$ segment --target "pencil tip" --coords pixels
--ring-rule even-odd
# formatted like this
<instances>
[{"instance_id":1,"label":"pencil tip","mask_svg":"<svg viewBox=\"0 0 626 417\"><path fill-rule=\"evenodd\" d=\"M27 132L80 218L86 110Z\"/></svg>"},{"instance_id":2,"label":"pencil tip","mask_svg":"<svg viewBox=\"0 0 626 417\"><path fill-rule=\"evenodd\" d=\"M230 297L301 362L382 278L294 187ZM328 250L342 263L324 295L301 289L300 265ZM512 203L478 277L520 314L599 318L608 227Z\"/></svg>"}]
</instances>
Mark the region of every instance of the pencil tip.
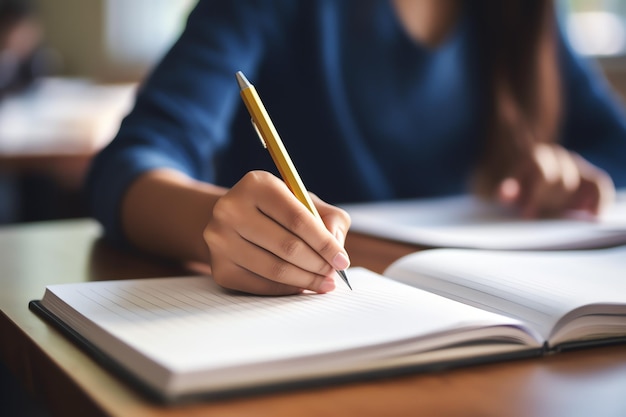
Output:
<instances>
[{"instance_id":1,"label":"pencil tip","mask_svg":"<svg viewBox=\"0 0 626 417\"><path fill-rule=\"evenodd\" d=\"M339 275L349 288L351 290L353 290L349 282L346 274L345 271L341 270L337 270L337 272Z\"/></svg>"}]
</instances>

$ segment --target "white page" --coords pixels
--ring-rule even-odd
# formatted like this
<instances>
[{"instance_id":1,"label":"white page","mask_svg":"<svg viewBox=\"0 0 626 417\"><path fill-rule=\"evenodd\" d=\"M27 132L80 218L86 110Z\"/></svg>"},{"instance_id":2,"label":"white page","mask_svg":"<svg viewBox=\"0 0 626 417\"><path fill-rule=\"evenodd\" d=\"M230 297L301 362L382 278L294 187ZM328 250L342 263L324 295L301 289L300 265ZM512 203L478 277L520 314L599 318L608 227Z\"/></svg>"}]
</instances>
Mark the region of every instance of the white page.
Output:
<instances>
[{"instance_id":1,"label":"white page","mask_svg":"<svg viewBox=\"0 0 626 417\"><path fill-rule=\"evenodd\" d=\"M491 249L570 249L599 247L614 244L626 243L626 190L618 194L616 204L608 209L600 218L594 221L569 218L528 220L520 218L515 211L466 195L432 199L404 200L385 202L343 205L352 218L351 230L373 235L426 246Z\"/></svg>"},{"instance_id":2,"label":"white page","mask_svg":"<svg viewBox=\"0 0 626 417\"><path fill-rule=\"evenodd\" d=\"M605 249L549 252L518 252L451 249L428 250L409 255L397 261L388 268L386 275L436 293L494 311L508 314L530 323L541 331L542 336L547 340L550 336L552 328L563 315L576 308L588 305L622 305L622 314L626 311L626 246ZM626 329L626 315L622 320Z\"/></svg>"},{"instance_id":3,"label":"white page","mask_svg":"<svg viewBox=\"0 0 626 417\"><path fill-rule=\"evenodd\" d=\"M373 349L359 349L365 346L376 346L408 339L426 339L430 336L452 334L447 337L433 339L433 344L425 340L420 346L426 350L457 341L459 331L486 328L503 325L508 328L520 325L519 321L490 313L394 282L361 268L352 268L348 272L354 291L350 291L339 280L336 291L322 295L312 294L284 297L258 297L228 293L217 287L210 278L204 277L97 282L52 286L48 289L93 322L96 326L77 325L93 339L103 340L102 331L112 334L126 345L144 353L170 372L213 371L213 375L222 375L216 381L207 383L218 385L229 378L228 367L239 368L243 365L268 362L274 365L257 370L259 379L281 373L280 361L290 363L287 372L296 372L299 368L311 371L325 364L314 360L292 361L296 359L338 352L342 364L367 360L386 355ZM114 346L103 351L121 356L126 366L139 372L138 361L123 353L126 349ZM255 375L243 368L243 378L254 379ZM407 349L397 345L395 355Z\"/></svg>"}]
</instances>

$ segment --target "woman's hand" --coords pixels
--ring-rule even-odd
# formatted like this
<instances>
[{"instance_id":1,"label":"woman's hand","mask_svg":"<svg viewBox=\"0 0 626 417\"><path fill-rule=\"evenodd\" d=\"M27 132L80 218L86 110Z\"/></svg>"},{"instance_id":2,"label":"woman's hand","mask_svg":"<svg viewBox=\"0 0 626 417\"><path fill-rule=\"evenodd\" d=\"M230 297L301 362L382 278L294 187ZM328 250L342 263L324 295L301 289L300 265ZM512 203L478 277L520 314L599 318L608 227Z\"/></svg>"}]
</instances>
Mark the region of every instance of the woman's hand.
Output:
<instances>
[{"instance_id":1,"label":"woman's hand","mask_svg":"<svg viewBox=\"0 0 626 417\"><path fill-rule=\"evenodd\" d=\"M523 216L529 218L560 215L569 210L581 210L595 216L614 199L615 189L612 181L607 173L589 163L579 155L569 151L556 144L538 144L529 154L528 158L521 159L512 170L513 174L501 181L497 190L497 199L502 203L519 207Z\"/></svg>"},{"instance_id":2,"label":"woman's hand","mask_svg":"<svg viewBox=\"0 0 626 417\"><path fill-rule=\"evenodd\" d=\"M297 293L307 289L321 294L335 289L334 277L337 269L342 270L349 266L349 259L343 245L350 222L348 214L339 208L329 205L314 197L316 205L324 223L320 222L290 191L282 181L270 173L262 171L254 171L247 174L214 205L212 217L204 231L205 240L210 250L212 274L217 283L226 288L255 294L278 295Z\"/></svg>"}]
</instances>

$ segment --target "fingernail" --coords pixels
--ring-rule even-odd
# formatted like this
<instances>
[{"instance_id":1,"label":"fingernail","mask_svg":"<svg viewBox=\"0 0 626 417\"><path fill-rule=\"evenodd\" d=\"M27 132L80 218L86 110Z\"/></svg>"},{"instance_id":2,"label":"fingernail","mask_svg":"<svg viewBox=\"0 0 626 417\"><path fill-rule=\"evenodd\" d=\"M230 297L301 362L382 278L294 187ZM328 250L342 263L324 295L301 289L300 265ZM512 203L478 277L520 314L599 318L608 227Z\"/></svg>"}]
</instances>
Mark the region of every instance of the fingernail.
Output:
<instances>
[{"instance_id":1,"label":"fingernail","mask_svg":"<svg viewBox=\"0 0 626 417\"><path fill-rule=\"evenodd\" d=\"M349 259L348 259L347 255L342 252L339 252L333 259L332 264L334 268L339 270L343 270L349 267L350 263Z\"/></svg>"},{"instance_id":2,"label":"fingernail","mask_svg":"<svg viewBox=\"0 0 626 417\"><path fill-rule=\"evenodd\" d=\"M333 279L325 279L321 284L319 288L318 292L323 293L329 292L335 289L335 283Z\"/></svg>"}]
</instances>

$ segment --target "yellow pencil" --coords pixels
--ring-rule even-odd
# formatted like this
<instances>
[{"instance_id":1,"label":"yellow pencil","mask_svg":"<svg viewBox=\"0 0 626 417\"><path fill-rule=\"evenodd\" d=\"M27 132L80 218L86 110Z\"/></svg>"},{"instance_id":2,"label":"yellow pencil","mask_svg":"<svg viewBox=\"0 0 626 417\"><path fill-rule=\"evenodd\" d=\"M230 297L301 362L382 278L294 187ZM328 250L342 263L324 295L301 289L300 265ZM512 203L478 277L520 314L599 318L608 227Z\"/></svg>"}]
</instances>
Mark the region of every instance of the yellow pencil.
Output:
<instances>
[{"instance_id":1,"label":"yellow pencil","mask_svg":"<svg viewBox=\"0 0 626 417\"><path fill-rule=\"evenodd\" d=\"M240 71L236 73L237 82L240 88L240 94L251 116L253 125L264 147L267 148L285 183L292 192L320 221L322 220L294 165L267 112L255 88L247 79L243 73ZM346 276L345 271L337 271L340 276L350 289L352 289Z\"/></svg>"}]
</instances>

